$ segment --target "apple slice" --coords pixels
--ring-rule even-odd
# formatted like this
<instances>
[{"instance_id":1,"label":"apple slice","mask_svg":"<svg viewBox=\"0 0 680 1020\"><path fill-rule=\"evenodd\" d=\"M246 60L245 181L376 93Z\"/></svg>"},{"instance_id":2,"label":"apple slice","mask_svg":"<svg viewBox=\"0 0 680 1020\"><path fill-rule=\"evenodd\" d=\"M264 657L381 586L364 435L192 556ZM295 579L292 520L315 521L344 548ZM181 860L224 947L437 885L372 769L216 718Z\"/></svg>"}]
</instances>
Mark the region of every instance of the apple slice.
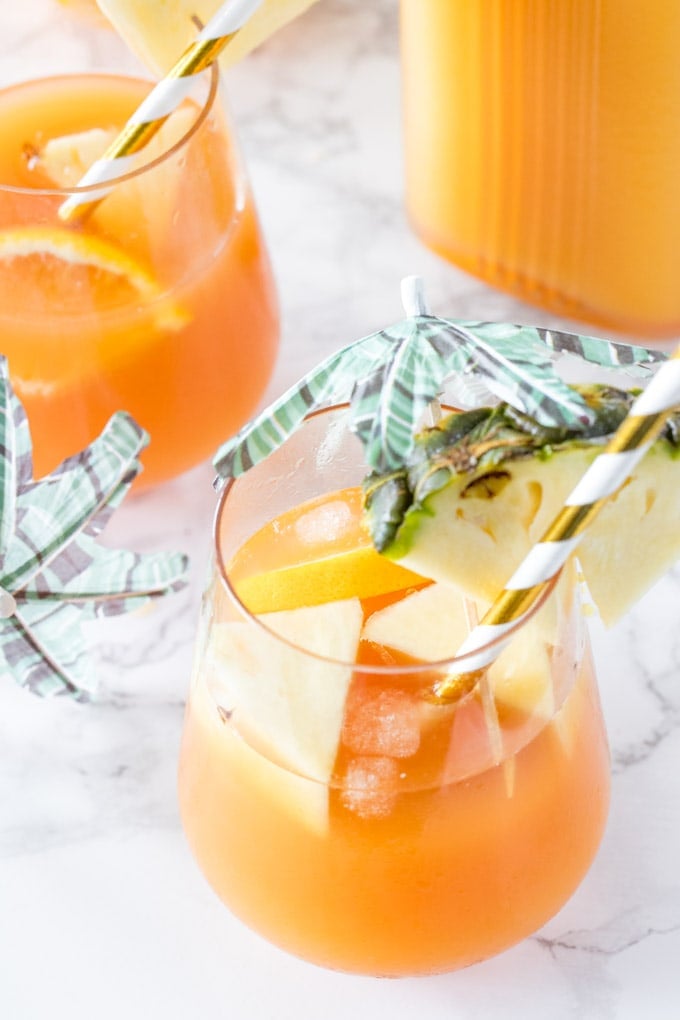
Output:
<instances>
[{"instance_id":1,"label":"apple slice","mask_svg":"<svg viewBox=\"0 0 680 1020\"><path fill-rule=\"evenodd\" d=\"M234 723L258 750L283 767L318 782L327 783L332 774L341 733L346 696L352 676L361 632L362 612L360 600L352 599L261 615L259 619L267 629L246 622L232 622L214 625L209 655L215 678L212 684L213 693L222 709L233 716Z\"/></svg>"}]
</instances>

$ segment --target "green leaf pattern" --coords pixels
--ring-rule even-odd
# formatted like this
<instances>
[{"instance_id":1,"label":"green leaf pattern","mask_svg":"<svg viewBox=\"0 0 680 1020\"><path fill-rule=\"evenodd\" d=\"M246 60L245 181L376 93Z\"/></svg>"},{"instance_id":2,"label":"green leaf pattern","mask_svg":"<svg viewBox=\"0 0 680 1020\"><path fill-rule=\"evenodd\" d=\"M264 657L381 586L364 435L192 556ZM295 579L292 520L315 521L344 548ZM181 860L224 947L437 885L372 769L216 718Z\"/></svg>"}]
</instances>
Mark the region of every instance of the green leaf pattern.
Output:
<instances>
[{"instance_id":1,"label":"green leaf pattern","mask_svg":"<svg viewBox=\"0 0 680 1020\"><path fill-rule=\"evenodd\" d=\"M14 676L18 683L38 695L68 694L80 700L87 699L91 682L81 624L100 615L126 612L152 598L180 588L186 583L187 559L178 553L144 555L102 547L96 540L141 468L138 456L149 438L127 413L114 414L100 436L82 453L70 458L44 479L33 481L30 435L22 405L11 389L5 359L0 359L0 471L2 510L0 557L0 588L12 595L17 609L6 618L0 619L0 669Z\"/></svg>"},{"instance_id":2,"label":"green leaf pattern","mask_svg":"<svg viewBox=\"0 0 680 1020\"><path fill-rule=\"evenodd\" d=\"M651 367L667 360L668 356L665 352L658 349L648 349L640 345L632 345L625 343L571 333L540 328L534 329L541 341L551 350L559 354L570 354L588 363L611 369L621 369L630 375L644 375L649 373Z\"/></svg>"},{"instance_id":3,"label":"green leaf pattern","mask_svg":"<svg viewBox=\"0 0 680 1020\"><path fill-rule=\"evenodd\" d=\"M219 482L239 475L268 456L296 430L309 412L337 403L350 402L350 427L363 443L368 467L379 472L397 468L405 462L426 408L442 393L448 378L468 379L467 392L488 392L547 427L582 429L591 424L592 414L583 400L556 372L555 363L562 354L570 354L596 365L639 375L650 371L667 356L660 351L564 332L511 324L449 319L420 314L360 339L328 358L219 449L214 460ZM475 378L484 385L474 387Z\"/></svg>"},{"instance_id":4,"label":"green leaf pattern","mask_svg":"<svg viewBox=\"0 0 680 1020\"><path fill-rule=\"evenodd\" d=\"M541 340L536 330L499 323L469 323L447 320L448 324L464 345L471 363L476 371L484 377L487 386L499 400L511 403L523 412L535 417L540 424L554 426L587 426L591 421L591 413L579 396L564 383L554 371L550 351Z\"/></svg>"},{"instance_id":5,"label":"green leaf pattern","mask_svg":"<svg viewBox=\"0 0 680 1020\"><path fill-rule=\"evenodd\" d=\"M363 354L358 342L330 357L287 391L218 450L213 462L220 479L239 476L264 459L282 444L302 423L305 417L315 409L345 402L349 399L351 388L349 380L354 372L359 376L371 363Z\"/></svg>"},{"instance_id":6,"label":"green leaf pattern","mask_svg":"<svg viewBox=\"0 0 680 1020\"><path fill-rule=\"evenodd\" d=\"M363 443L367 462L378 470L387 470L401 462L403 449L408 449L426 409L440 395L444 380L440 328L419 317L404 324L403 329L381 331L376 337L380 345L380 351L373 361L373 369L355 383L351 396L352 418L351 427ZM460 354L454 347L449 354L447 364L463 363Z\"/></svg>"}]
</instances>

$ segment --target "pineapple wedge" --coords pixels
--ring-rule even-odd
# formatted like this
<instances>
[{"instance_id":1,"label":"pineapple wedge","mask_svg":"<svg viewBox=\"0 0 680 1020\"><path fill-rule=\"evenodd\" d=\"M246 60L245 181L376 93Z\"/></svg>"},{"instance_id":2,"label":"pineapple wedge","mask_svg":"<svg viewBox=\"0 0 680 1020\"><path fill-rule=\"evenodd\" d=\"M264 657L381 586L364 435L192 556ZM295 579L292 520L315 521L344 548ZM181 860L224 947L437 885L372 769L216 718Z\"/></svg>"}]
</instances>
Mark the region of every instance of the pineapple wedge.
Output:
<instances>
[{"instance_id":1,"label":"pineapple wedge","mask_svg":"<svg viewBox=\"0 0 680 1020\"><path fill-rule=\"evenodd\" d=\"M359 599L354 598L322 605L264 614L258 617L268 630L243 622L216 623L211 639L210 654L213 694L221 707L230 714L265 754L284 767L319 782L327 782L331 776L340 738L346 695L351 679L359 641L363 616Z\"/></svg>"},{"instance_id":2,"label":"pineapple wedge","mask_svg":"<svg viewBox=\"0 0 680 1020\"><path fill-rule=\"evenodd\" d=\"M472 597L492 602L533 544L538 541L574 487L628 411L634 395L614 388L594 384L578 388L596 413L596 421L586 432L544 428L507 405L451 414L419 436L408 463L401 472L369 477L365 483L365 504L373 542L381 553L423 576L455 585ZM579 544L578 555L592 597L605 624L614 624L680 555L680 414L671 415L664 431L628 480L607 504Z\"/></svg>"},{"instance_id":3,"label":"pineapple wedge","mask_svg":"<svg viewBox=\"0 0 680 1020\"><path fill-rule=\"evenodd\" d=\"M195 40L198 29L196 21L206 24L219 8L221 0L97 0L99 8L130 48L148 68L158 75L167 73L184 51ZM225 69L240 60L312 5L317 0L265 0L228 45L220 57L220 65Z\"/></svg>"},{"instance_id":4,"label":"pineapple wedge","mask_svg":"<svg viewBox=\"0 0 680 1020\"><path fill-rule=\"evenodd\" d=\"M441 661L454 657L476 620L467 618L460 592L449 584L436 583L372 614L367 620L363 632L364 639L395 649L421 661ZM522 628L489 669L489 682L497 704L526 713L534 712L549 717L554 709L550 660L546 629L540 614ZM480 617L488 607L487 603L472 604L471 611Z\"/></svg>"}]
</instances>

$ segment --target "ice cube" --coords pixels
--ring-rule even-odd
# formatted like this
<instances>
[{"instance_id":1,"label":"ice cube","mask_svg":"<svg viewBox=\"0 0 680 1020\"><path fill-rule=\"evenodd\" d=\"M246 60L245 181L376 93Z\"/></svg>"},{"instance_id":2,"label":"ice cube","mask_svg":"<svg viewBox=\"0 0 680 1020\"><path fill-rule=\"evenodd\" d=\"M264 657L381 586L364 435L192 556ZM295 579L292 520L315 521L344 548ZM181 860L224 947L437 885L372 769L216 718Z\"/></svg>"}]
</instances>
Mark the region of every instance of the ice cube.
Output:
<instances>
[{"instance_id":1,"label":"ice cube","mask_svg":"<svg viewBox=\"0 0 680 1020\"><path fill-rule=\"evenodd\" d=\"M329 543L342 537L354 525L354 519L351 511L347 503L341 500L334 500L313 509L302 515L295 524L295 535L304 544L315 545L321 543Z\"/></svg>"},{"instance_id":2,"label":"ice cube","mask_svg":"<svg viewBox=\"0 0 680 1020\"><path fill-rule=\"evenodd\" d=\"M369 689L355 690L350 696L343 725L342 742L355 755L385 755L395 758L404 758L413 755L418 750L420 742L420 718L419 702L413 695L405 691L394 689L373 690Z\"/></svg>"},{"instance_id":3,"label":"ice cube","mask_svg":"<svg viewBox=\"0 0 680 1020\"><path fill-rule=\"evenodd\" d=\"M341 798L343 806L361 818L370 819L387 817L393 809L398 795L399 765L395 759L384 756L358 757L350 762L347 768Z\"/></svg>"}]
</instances>

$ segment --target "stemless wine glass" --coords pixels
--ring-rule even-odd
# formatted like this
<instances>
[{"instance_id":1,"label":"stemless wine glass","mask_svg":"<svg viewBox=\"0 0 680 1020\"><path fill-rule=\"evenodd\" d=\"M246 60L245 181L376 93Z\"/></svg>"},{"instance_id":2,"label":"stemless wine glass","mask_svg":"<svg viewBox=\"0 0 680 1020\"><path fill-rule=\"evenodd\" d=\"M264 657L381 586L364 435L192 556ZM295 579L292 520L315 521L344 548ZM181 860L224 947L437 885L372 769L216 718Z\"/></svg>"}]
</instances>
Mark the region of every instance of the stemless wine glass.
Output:
<instances>
[{"instance_id":1,"label":"stemless wine glass","mask_svg":"<svg viewBox=\"0 0 680 1020\"><path fill-rule=\"evenodd\" d=\"M277 302L269 262L245 170L229 120L216 66L194 80L193 92L119 178L112 181L110 193L84 215L65 221L60 213L68 197L84 192L76 186L86 167L104 150L151 89L152 82L114 72L51 73L47 57L45 67L28 64L28 71L42 77L8 82L0 92L0 340L16 392L25 406L32 431L36 474L41 475L94 439L114 410L128 410L152 436L141 484L166 480L208 458L225 435L237 429L255 408L270 377L278 342ZM94 39L89 53L116 51L116 34L80 19L69 19L55 6L50 34L58 18L69 21L66 43L89 32ZM46 40L45 46L60 46L59 39Z\"/></svg>"},{"instance_id":2,"label":"stemless wine glass","mask_svg":"<svg viewBox=\"0 0 680 1020\"><path fill-rule=\"evenodd\" d=\"M179 791L183 826L199 866L223 902L250 927L289 952L325 967L379 976L419 975L460 968L499 952L536 930L566 902L586 873L601 839L608 807L609 759L592 664L574 573L568 567L548 599L513 634L510 645L474 686L465 683L453 704L432 702L432 689L442 678L470 674L466 659L433 662L391 656L368 640L350 661L328 657L327 648L342 648L358 613L366 618L364 634L376 641L370 622L394 596L337 602L254 617L234 591L246 541L250 570L308 555L324 530L356 538L348 511L365 470L358 441L347 430L341 408L315 414L278 451L225 488L216 514L214 568L204 601L180 758ZM439 623L438 634L450 627L453 648L460 647L456 612ZM420 629L432 639L432 620L423 617Z\"/></svg>"}]
</instances>

